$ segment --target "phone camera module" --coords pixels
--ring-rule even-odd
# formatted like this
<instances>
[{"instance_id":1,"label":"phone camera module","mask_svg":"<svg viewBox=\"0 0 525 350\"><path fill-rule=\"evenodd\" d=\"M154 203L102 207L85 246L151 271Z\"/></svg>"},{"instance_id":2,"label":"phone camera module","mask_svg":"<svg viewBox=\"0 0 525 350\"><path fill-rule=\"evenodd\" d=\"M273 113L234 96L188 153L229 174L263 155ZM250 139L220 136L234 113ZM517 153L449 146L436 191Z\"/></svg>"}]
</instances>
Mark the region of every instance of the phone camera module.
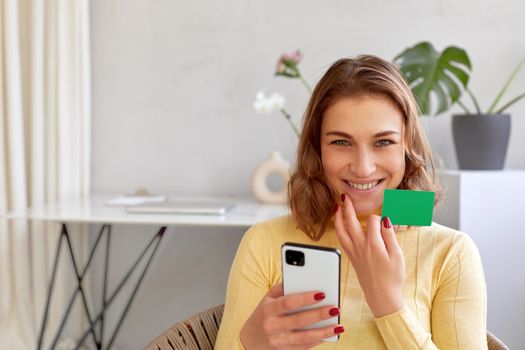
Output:
<instances>
[{"instance_id":1,"label":"phone camera module","mask_svg":"<svg viewBox=\"0 0 525 350\"><path fill-rule=\"evenodd\" d=\"M303 252L294 250L286 250L285 255L286 263L290 265L297 266L304 266L305 262L305 256Z\"/></svg>"}]
</instances>

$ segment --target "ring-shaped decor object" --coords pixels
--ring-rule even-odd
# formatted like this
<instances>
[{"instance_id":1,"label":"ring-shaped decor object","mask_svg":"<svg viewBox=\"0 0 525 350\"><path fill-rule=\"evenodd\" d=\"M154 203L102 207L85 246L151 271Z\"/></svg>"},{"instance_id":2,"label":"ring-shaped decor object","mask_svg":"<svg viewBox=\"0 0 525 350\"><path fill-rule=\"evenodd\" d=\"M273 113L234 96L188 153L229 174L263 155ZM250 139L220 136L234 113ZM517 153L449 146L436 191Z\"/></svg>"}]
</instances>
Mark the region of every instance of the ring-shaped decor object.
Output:
<instances>
[{"instance_id":1,"label":"ring-shaped decor object","mask_svg":"<svg viewBox=\"0 0 525 350\"><path fill-rule=\"evenodd\" d=\"M272 152L269 158L258 165L254 171L252 179L252 189L255 196L259 202L273 204L279 204L286 203L287 199L287 193L288 183L290 179L290 166L289 162L285 160L279 152ZM281 178L283 185L282 189L279 191L273 191L268 186L268 177L275 174Z\"/></svg>"}]
</instances>

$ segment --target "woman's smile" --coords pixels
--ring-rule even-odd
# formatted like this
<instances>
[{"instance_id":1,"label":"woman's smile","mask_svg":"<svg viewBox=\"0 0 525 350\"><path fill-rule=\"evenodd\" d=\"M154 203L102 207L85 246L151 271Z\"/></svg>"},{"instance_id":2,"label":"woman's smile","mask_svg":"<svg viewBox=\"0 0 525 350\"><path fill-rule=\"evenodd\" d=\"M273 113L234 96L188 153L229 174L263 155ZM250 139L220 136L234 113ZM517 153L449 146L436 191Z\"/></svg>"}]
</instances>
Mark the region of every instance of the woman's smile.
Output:
<instances>
[{"instance_id":1,"label":"woman's smile","mask_svg":"<svg viewBox=\"0 0 525 350\"><path fill-rule=\"evenodd\" d=\"M361 181L362 182L356 182L349 180L345 180L345 184L346 183L352 188L361 191L366 191L374 188L384 180L385 179L381 179L377 180L373 180L365 182Z\"/></svg>"}]
</instances>

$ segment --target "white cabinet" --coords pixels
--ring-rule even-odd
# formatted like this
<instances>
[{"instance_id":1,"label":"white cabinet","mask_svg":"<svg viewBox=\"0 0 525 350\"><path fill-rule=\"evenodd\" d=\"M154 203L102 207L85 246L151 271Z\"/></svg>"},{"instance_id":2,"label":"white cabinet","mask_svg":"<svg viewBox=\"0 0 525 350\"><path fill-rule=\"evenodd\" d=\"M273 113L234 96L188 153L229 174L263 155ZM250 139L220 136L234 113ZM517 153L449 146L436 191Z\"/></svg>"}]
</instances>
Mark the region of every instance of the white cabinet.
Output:
<instances>
[{"instance_id":1,"label":"white cabinet","mask_svg":"<svg viewBox=\"0 0 525 350\"><path fill-rule=\"evenodd\" d=\"M522 349L525 345L525 171L519 170L487 171L468 171L446 170L439 174L447 193L442 206L434 212L434 221L444 225L458 229L470 235L478 246L482 259L486 278L488 298L488 323L487 328L499 337L512 349Z\"/></svg>"}]
</instances>

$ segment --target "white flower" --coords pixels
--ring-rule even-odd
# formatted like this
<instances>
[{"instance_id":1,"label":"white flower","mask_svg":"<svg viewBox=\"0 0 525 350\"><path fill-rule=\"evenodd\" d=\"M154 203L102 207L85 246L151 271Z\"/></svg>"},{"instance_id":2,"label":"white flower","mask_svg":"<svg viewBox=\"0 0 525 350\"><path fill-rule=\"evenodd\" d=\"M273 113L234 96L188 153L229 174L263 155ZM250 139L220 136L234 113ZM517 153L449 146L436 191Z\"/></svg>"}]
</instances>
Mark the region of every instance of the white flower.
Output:
<instances>
[{"instance_id":1,"label":"white flower","mask_svg":"<svg viewBox=\"0 0 525 350\"><path fill-rule=\"evenodd\" d=\"M277 93L272 94L270 97L266 97L263 91L257 93L255 101L253 105L255 110L257 113L266 114L273 113L271 112L282 110L285 104L285 98L281 95Z\"/></svg>"},{"instance_id":2,"label":"white flower","mask_svg":"<svg viewBox=\"0 0 525 350\"><path fill-rule=\"evenodd\" d=\"M275 110L280 110L284 108L285 103L285 99L282 95L275 93L270 97L270 103L272 107Z\"/></svg>"}]
</instances>

